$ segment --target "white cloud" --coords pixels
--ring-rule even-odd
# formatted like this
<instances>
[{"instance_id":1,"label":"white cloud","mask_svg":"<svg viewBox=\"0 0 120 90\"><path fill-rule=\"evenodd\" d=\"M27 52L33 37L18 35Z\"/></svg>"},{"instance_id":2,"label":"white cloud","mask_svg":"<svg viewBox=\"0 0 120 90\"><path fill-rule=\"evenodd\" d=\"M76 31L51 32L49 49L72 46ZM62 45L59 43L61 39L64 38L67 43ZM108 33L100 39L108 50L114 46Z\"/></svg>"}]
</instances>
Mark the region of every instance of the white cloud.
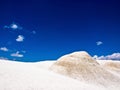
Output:
<instances>
[{"instance_id":1,"label":"white cloud","mask_svg":"<svg viewBox=\"0 0 120 90\"><path fill-rule=\"evenodd\" d=\"M98 46L103 44L103 42L101 41L97 41L96 43Z\"/></svg>"},{"instance_id":2,"label":"white cloud","mask_svg":"<svg viewBox=\"0 0 120 90\"><path fill-rule=\"evenodd\" d=\"M11 56L16 57L23 57L25 55L21 54L20 53L18 50L16 53L12 53Z\"/></svg>"},{"instance_id":3,"label":"white cloud","mask_svg":"<svg viewBox=\"0 0 120 90\"><path fill-rule=\"evenodd\" d=\"M93 57L94 59L103 60L120 60L120 53L112 53L114 54L103 56L103 55L99 57L100 56L94 55Z\"/></svg>"},{"instance_id":4,"label":"white cloud","mask_svg":"<svg viewBox=\"0 0 120 90\"><path fill-rule=\"evenodd\" d=\"M91 58L96 59L98 59L98 57L99 56L95 55Z\"/></svg>"},{"instance_id":5,"label":"white cloud","mask_svg":"<svg viewBox=\"0 0 120 90\"><path fill-rule=\"evenodd\" d=\"M13 23L9 25L5 25L4 28L9 29L16 30L20 29L19 30L23 28L19 25L15 23Z\"/></svg>"},{"instance_id":6,"label":"white cloud","mask_svg":"<svg viewBox=\"0 0 120 90\"><path fill-rule=\"evenodd\" d=\"M24 38L24 36L20 35L19 34L16 40L18 42L23 42Z\"/></svg>"},{"instance_id":7,"label":"white cloud","mask_svg":"<svg viewBox=\"0 0 120 90\"><path fill-rule=\"evenodd\" d=\"M2 51L6 51L4 52L10 51L5 47L1 47L0 50Z\"/></svg>"},{"instance_id":8,"label":"white cloud","mask_svg":"<svg viewBox=\"0 0 120 90\"><path fill-rule=\"evenodd\" d=\"M11 24L10 28L14 29L18 29L18 25L16 24Z\"/></svg>"}]
</instances>

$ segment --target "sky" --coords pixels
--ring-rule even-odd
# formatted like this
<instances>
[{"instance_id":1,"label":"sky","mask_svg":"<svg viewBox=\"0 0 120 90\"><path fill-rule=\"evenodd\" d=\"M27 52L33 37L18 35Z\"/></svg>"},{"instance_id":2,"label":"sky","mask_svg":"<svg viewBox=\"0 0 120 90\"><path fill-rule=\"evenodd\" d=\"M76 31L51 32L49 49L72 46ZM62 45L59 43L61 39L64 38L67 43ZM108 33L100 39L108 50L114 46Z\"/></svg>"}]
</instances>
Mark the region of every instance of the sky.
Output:
<instances>
[{"instance_id":1,"label":"sky","mask_svg":"<svg viewBox=\"0 0 120 90\"><path fill-rule=\"evenodd\" d=\"M43 60L52 60L57 59L63 55L66 54L76 51L86 51L92 56L96 55L97 56L105 56L114 54L120 57L120 9L119 0L28 0L30 1L24 0L0 0L0 58L5 58L13 60L23 61L27 62L31 62Z\"/></svg>"}]
</instances>

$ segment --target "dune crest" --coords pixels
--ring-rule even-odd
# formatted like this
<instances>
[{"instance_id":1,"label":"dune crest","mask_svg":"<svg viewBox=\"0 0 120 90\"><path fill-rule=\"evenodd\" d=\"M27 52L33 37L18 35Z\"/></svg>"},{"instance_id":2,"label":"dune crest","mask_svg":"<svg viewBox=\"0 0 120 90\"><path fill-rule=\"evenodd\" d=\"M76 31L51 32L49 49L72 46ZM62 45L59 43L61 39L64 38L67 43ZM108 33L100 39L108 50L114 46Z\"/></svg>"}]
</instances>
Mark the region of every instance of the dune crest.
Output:
<instances>
[{"instance_id":1,"label":"dune crest","mask_svg":"<svg viewBox=\"0 0 120 90\"><path fill-rule=\"evenodd\" d=\"M80 81L84 81L88 83L92 83L104 86L115 85L117 85L117 88L118 86L117 83L119 82L120 84L120 78L119 78L113 74L108 70L104 68L95 60L86 52L84 51L80 51L82 52L76 52L63 56L56 61L56 62L49 68L53 71L60 74L71 77L72 78L76 79Z\"/></svg>"}]
</instances>

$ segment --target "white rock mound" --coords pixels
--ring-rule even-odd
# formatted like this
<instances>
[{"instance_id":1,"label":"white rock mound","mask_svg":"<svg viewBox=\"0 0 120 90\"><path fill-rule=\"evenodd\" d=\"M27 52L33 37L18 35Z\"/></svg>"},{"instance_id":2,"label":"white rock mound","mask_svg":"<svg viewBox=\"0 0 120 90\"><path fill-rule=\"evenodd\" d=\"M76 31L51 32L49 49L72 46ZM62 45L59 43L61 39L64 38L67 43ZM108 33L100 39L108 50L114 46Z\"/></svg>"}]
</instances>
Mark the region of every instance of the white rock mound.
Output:
<instances>
[{"instance_id":1,"label":"white rock mound","mask_svg":"<svg viewBox=\"0 0 120 90\"><path fill-rule=\"evenodd\" d=\"M120 61L116 61L108 60L97 60L101 65L103 67L111 71L116 73L117 75L118 73L120 78Z\"/></svg>"},{"instance_id":2,"label":"white rock mound","mask_svg":"<svg viewBox=\"0 0 120 90\"><path fill-rule=\"evenodd\" d=\"M82 52L76 52L63 56L56 61L58 62L56 62L49 68L53 71L60 74L65 75L78 80L81 81L85 81L85 82L93 84L93 83L98 85L107 86L111 86L111 87L113 86L120 87L118 84L119 82L120 84L120 78L116 76L108 70L104 68L95 60L86 52L84 51L80 51Z\"/></svg>"}]
</instances>

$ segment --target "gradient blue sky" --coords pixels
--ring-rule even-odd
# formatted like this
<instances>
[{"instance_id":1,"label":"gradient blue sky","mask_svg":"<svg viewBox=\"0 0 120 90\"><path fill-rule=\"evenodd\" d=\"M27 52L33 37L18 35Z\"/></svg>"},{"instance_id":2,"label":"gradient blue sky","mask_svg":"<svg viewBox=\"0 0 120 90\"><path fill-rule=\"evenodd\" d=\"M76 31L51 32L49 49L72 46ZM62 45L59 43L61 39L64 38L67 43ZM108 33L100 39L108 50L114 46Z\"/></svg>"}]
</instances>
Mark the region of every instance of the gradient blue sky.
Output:
<instances>
[{"instance_id":1,"label":"gradient blue sky","mask_svg":"<svg viewBox=\"0 0 120 90\"><path fill-rule=\"evenodd\" d=\"M14 59L22 61L35 61L51 59L56 59L63 55L71 52L84 50L91 54L92 56L95 55L99 55L97 56L111 54L116 52L120 52L120 9L119 0L25 0L0 0L0 47L5 47L9 49L9 51L0 51L0 57L5 57L10 59ZM11 54L16 52L19 51L19 53L24 55L24 57L15 57L11 56ZM22 35L25 37L24 38L23 42L17 42L16 39L18 35ZM10 27L11 24L16 24L19 28L15 29ZM100 46L95 43L99 41L103 42ZM33 31L35 32L37 33L33 33ZM22 51L27 51L25 52Z\"/></svg>"}]
</instances>

